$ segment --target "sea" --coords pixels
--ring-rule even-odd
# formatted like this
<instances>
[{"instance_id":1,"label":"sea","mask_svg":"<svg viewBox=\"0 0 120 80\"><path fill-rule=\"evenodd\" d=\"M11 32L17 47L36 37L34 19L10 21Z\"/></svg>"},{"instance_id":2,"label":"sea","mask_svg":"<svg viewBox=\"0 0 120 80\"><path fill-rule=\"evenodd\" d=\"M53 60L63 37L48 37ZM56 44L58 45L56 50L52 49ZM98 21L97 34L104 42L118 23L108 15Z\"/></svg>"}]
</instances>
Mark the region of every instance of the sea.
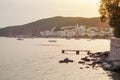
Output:
<instances>
[{"instance_id":1,"label":"sea","mask_svg":"<svg viewBox=\"0 0 120 80\"><path fill-rule=\"evenodd\" d=\"M75 52L72 52L68 51L63 54L61 51L62 50L89 50L94 53L95 52L100 52L109 51L110 49L110 40L106 39L76 39L71 39L51 38L24 38L24 40L17 40L16 38L12 38L0 37L0 80L115 80L119 80L120 78L116 79L113 77L115 76L111 76L112 73L108 71L104 71L101 67L94 69L91 67L87 68L86 69L87 65L78 64L78 63L82 57L84 57L87 55L86 52L80 52L79 56L78 54L77 56ZM67 58L74 60L73 61L75 62L71 63L59 63L59 61L64 59ZM81 66L84 69L80 69ZM53 42L51 41L49 40L53 40Z\"/></svg>"}]
</instances>

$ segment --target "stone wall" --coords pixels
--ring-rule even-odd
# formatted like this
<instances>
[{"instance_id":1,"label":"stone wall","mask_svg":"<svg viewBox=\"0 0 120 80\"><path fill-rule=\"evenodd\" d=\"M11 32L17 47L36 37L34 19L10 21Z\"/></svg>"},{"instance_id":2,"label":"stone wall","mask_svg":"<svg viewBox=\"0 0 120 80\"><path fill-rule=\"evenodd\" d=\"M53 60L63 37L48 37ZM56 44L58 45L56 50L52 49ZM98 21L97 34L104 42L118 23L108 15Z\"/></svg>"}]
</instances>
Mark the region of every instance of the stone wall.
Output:
<instances>
[{"instance_id":1,"label":"stone wall","mask_svg":"<svg viewBox=\"0 0 120 80\"><path fill-rule=\"evenodd\" d=\"M108 59L108 60L112 60L112 61L116 60L120 60L120 38L111 37L113 38L111 38L110 49L110 53Z\"/></svg>"}]
</instances>

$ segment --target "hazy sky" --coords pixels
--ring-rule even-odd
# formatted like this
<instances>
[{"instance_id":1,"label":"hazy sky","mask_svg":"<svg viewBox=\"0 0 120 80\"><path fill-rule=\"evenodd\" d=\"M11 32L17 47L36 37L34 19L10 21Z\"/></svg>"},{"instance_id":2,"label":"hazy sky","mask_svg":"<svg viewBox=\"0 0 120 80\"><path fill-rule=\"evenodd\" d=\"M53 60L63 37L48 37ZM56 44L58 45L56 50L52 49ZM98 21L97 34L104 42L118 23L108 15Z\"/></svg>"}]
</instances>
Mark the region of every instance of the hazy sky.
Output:
<instances>
[{"instance_id":1,"label":"hazy sky","mask_svg":"<svg viewBox=\"0 0 120 80\"><path fill-rule=\"evenodd\" d=\"M71 16L75 17L73 16L82 17L94 17L99 16L99 11L98 13L99 5L100 0L0 0L0 26L2 27L6 26L19 25L27 23L38 20L44 18L46 18L56 16Z\"/></svg>"}]
</instances>

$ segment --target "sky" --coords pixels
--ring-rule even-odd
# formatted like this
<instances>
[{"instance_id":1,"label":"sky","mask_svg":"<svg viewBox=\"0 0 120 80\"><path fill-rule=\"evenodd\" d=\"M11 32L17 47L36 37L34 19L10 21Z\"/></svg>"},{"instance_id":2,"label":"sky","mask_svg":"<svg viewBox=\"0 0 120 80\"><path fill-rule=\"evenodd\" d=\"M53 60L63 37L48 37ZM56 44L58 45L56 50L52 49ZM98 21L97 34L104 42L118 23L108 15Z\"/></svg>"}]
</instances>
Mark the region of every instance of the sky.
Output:
<instances>
[{"instance_id":1,"label":"sky","mask_svg":"<svg viewBox=\"0 0 120 80\"><path fill-rule=\"evenodd\" d=\"M16 25L20 25L28 23L45 18L53 17L56 16L73 17L86 17L90 18L91 17L95 17L100 16L99 13L98 9L99 9L100 0L0 0L0 27L12 26Z\"/></svg>"}]
</instances>

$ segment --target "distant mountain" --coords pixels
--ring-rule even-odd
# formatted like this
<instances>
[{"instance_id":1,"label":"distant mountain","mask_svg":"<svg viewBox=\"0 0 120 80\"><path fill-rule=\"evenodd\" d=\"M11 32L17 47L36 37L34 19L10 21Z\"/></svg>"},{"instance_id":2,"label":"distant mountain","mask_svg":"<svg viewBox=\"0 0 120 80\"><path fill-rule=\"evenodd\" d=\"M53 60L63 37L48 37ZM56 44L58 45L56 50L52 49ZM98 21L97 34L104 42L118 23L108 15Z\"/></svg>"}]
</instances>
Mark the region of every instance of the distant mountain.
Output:
<instances>
[{"instance_id":1,"label":"distant mountain","mask_svg":"<svg viewBox=\"0 0 120 80\"><path fill-rule=\"evenodd\" d=\"M4 36L8 37L9 36L13 36L15 37L17 35L24 35L35 36L39 36L40 32L43 31L51 29L54 27L56 27L56 30L59 30L60 27L69 26L73 26L77 24L80 25L84 25L89 27L93 26L91 27L107 27L109 26L107 22L105 23L101 23L100 18L98 17L91 18L75 17L64 17L59 16L55 17L43 19L37 21L22 25L16 26L11 26L0 29L0 36Z\"/></svg>"}]
</instances>

